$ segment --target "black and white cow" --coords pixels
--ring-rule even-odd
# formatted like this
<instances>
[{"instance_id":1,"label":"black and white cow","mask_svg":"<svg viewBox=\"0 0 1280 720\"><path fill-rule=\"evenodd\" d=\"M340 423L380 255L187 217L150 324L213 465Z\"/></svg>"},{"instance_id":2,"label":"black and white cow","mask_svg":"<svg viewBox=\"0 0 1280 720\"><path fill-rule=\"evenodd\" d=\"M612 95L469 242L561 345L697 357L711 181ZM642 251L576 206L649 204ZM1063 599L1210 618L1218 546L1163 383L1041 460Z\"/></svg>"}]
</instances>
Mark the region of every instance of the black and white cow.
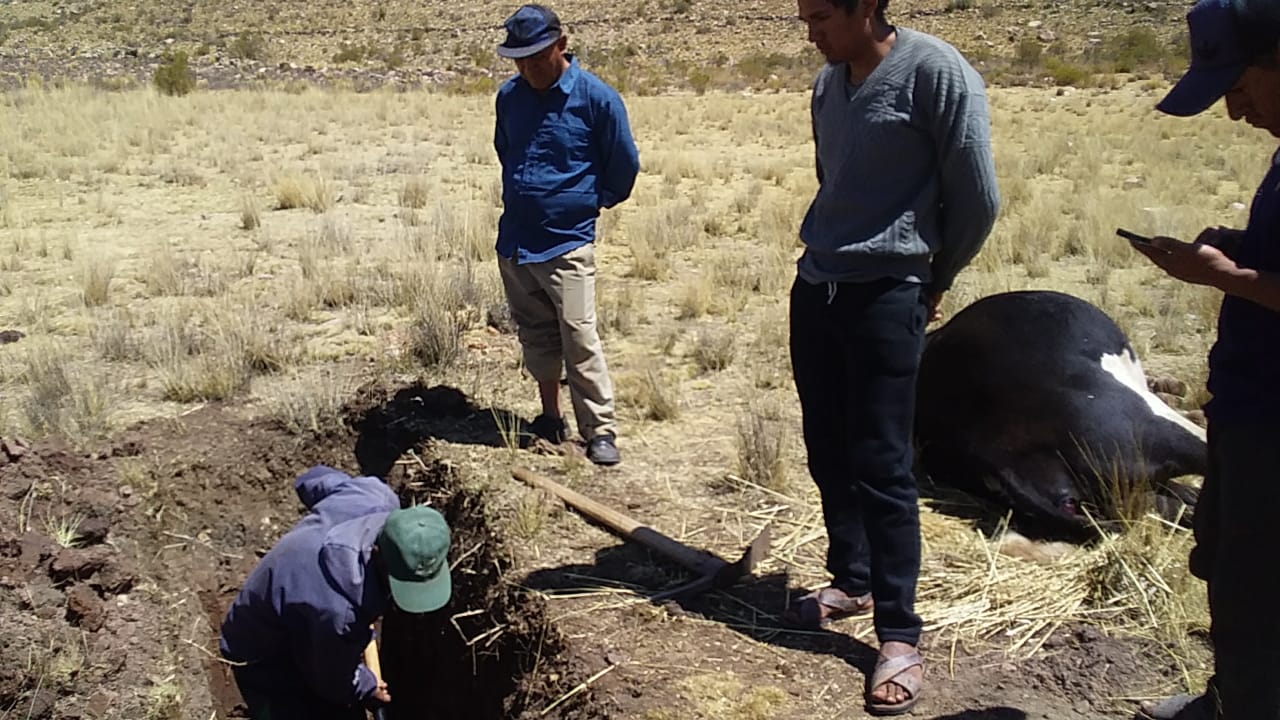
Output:
<instances>
[{"instance_id":1,"label":"black and white cow","mask_svg":"<svg viewBox=\"0 0 1280 720\"><path fill-rule=\"evenodd\" d=\"M923 469L936 485L957 487L1007 503L1025 532L1077 538L1090 534L1086 504L1101 521L1116 514L1111 487L1140 485L1163 496L1163 507L1194 505L1196 491L1171 479L1204 473L1208 459L1204 431L1149 391L1143 370L1123 331L1105 313L1082 299L1056 292L1029 291L998 294L976 301L928 336L919 375L916 433Z\"/></svg>"}]
</instances>

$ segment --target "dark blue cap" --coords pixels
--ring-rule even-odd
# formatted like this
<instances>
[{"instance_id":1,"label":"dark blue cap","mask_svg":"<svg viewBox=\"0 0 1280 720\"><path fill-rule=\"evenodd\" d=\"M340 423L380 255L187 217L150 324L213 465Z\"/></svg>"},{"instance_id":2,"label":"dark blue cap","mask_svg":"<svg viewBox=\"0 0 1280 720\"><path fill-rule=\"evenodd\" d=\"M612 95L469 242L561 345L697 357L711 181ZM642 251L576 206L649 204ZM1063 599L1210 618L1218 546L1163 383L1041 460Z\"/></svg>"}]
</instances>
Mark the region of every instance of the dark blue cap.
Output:
<instances>
[{"instance_id":1,"label":"dark blue cap","mask_svg":"<svg viewBox=\"0 0 1280 720\"><path fill-rule=\"evenodd\" d=\"M497 47L497 54L503 57L516 59L528 57L538 53L555 43L562 35L560 20L554 12L545 6L534 4L526 4L520 8L504 22L507 33L506 40Z\"/></svg>"},{"instance_id":2,"label":"dark blue cap","mask_svg":"<svg viewBox=\"0 0 1280 720\"><path fill-rule=\"evenodd\" d=\"M1187 14L1191 51L1190 66L1184 75L1157 106L1158 110L1174 116L1192 116L1206 110L1229 91L1265 46L1266 34L1274 44L1274 32L1267 32L1250 21L1244 14L1248 3L1237 0L1199 0Z\"/></svg>"}]
</instances>

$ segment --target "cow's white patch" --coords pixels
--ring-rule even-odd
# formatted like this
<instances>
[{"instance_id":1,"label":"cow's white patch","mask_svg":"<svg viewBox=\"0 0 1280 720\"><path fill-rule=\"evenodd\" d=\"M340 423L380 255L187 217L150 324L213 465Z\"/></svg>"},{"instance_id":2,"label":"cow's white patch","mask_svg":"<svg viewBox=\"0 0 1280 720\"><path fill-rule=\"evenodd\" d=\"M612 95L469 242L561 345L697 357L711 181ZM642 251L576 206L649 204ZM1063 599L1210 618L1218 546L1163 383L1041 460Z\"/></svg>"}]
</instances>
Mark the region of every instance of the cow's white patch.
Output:
<instances>
[{"instance_id":1,"label":"cow's white patch","mask_svg":"<svg viewBox=\"0 0 1280 720\"><path fill-rule=\"evenodd\" d=\"M1176 423L1203 441L1208 439L1203 429L1169 406L1148 389L1146 379L1139 360L1127 350L1119 354L1103 354L1101 360L1101 367L1124 385L1138 394L1155 414Z\"/></svg>"}]
</instances>

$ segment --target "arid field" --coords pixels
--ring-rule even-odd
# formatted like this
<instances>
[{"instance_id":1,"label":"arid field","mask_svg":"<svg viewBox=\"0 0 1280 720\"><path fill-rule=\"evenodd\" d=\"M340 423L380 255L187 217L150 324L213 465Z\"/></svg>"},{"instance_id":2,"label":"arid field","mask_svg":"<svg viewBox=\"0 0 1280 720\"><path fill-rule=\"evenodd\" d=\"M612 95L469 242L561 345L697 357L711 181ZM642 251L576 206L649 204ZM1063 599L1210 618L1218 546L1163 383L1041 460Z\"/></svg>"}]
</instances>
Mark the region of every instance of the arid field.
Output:
<instances>
[{"instance_id":1,"label":"arid field","mask_svg":"<svg viewBox=\"0 0 1280 720\"><path fill-rule=\"evenodd\" d=\"M0 347L0 437L32 446L0 461L0 718L227 718L235 699L213 654L220 612L255 559L298 515L288 482L314 461L353 469L372 427L400 439L392 410L418 423L386 464L402 493L462 504L488 563L477 602L499 588L559 638L560 666L517 659L521 713L562 717L765 719L859 712L868 621L846 621L828 633L783 632L777 620L791 590L824 581L825 540L816 492L807 476L787 351L786 296L799 252L796 228L816 186L806 93L627 96L643 169L632 199L600 220L598 310L621 413L622 466L602 471L579 457L519 450L518 423L537 414L536 393L506 323L492 246L501 202L490 96L421 91L205 91L172 98L148 88L119 92L35 84L0 96L0 328L23 336ZM1094 88L995 88L989 93L1003 208L990 242L944 300L947 316L989 293L1028 288L1060 289L1096 303L1126 330L1150 377L1175 377L1191 387L1182 409L1199 407L1219 296L1162 278L1113 233L1117 227L1190 239L1206 225L1243 226L1255 184L1266 170L1275 141L1214 111L1189 121L1156 115L1163 80L1124 80ZM1001 552L1001 537L933 496L924 501L925 554L919 609L927 621L928 690L917 714L943 718L1127 717L1136 699L1200 686L1206 673L1204 589L1184 571L1189 534L1146 516L1114 539L1037 561ZM509 477L512 465L527 465L692 545L730 556L771 522L776 543L757 580L679 608L645 599L688 578L669 563L621 541ZM100 547L133 575L129 586L99 582L75 600L76 571L22 575ZM472 664L522 623L498 619L469 633L455 664ZM104 522L111 532L88 544L80 526ZM77 602L95 608L98 630L88 630Z\"/></svg>"}]
</instances>

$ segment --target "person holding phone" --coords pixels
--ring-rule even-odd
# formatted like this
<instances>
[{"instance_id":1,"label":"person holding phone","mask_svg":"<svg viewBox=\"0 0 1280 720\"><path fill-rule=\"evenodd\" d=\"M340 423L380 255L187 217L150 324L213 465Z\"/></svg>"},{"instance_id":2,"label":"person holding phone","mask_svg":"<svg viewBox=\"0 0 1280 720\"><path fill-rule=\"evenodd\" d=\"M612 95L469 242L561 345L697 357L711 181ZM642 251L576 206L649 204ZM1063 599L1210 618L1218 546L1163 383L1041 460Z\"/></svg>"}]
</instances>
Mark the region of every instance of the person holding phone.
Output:
<instances>
[{"instance_id":1,"label":"person holding phone","mask_svg":"<svg viewBox=\"0 0 1280 720\"><path fill-rule=\"evenodd\" d=\"M1191 243L1167 237L1152 237L1149 243L1131 241L1134 248L1171 277L1224 291L1216 341L1209 356L1209 388L1213 398L1205 407L1209 430L1209 466L1194 518L1195 544L1189 559L1191 573L1207 581L1216 672L1202 696L1178 696L1142 706L1141 713L1151 718L1251 720L1280 720L1280 625L1273 613L1280 596L1280 576L1272 560L1280 545L1280 381L1280 155L1276 153L1256 192L1245 229L1207 228ZM1188 13L1191 56L1190 68L1156 108L1174 116L1196 116L1224 97L1229 116L1280 137L1280 9L1273 0L1200 0Z\"/></svg>"}]
</instances>

